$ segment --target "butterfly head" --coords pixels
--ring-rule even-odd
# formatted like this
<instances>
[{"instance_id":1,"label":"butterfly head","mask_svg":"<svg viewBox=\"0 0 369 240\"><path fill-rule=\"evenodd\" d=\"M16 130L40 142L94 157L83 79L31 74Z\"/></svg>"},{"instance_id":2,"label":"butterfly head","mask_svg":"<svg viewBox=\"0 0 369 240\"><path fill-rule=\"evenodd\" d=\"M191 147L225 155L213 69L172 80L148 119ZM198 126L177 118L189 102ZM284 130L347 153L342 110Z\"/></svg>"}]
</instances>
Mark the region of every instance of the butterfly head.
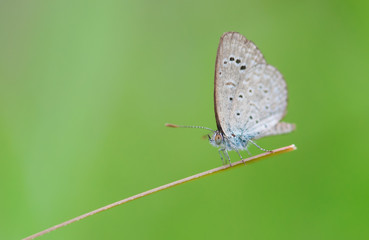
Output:
<instances>
[{"instance_id":1,"label":"butterfly head","mask_svg":"<svg viewBox=\"0 0 369 240\"><path fill-rule=\"evenodd\" d=\"M224 139L223 134L219 131L214 131L213 135L210 137L209 135L209 140L212 145L216 147L223 147L225 143L224 144Z\"/></svg>"},{"instance_id":2,"label":"butterfly head","mask_svg":"<svg viewBox=\"0 0 369 240\"><path fill-rule=\"evenodd\" d=\"M218 147L223 149L226 148L226 142L228 142L228 139L224 137L224 134L219 130L217 130L215 131L209 128L200 126L186 126L180 125L170 124L166 123L165 126L173 128L196 128L205 129L210 131L214 133L211 136L207 134L209 141L213 146Z\"/></svg>"}]
</instances>

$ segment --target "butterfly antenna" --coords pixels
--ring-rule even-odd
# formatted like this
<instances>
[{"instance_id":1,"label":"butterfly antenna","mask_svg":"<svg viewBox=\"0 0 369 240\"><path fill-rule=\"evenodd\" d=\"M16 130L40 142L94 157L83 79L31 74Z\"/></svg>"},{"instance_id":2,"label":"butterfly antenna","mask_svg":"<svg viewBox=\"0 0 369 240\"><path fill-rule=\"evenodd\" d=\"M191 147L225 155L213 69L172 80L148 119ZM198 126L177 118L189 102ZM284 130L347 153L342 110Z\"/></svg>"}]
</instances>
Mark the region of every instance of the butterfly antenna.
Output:
<instances>
[{"instance_id":1,"label":"butterfly antenna","mask_svg":"<svg viewBox=\"0 0 369 240\"><path fill-rule=\"evenodd\" d=\"M200 126L186 126L171 124L168 123L164 125L167 127L178 128L194 128L205 129L210 131L215 132L215 131L209 128Z\"/></svg>"}]
</instances>

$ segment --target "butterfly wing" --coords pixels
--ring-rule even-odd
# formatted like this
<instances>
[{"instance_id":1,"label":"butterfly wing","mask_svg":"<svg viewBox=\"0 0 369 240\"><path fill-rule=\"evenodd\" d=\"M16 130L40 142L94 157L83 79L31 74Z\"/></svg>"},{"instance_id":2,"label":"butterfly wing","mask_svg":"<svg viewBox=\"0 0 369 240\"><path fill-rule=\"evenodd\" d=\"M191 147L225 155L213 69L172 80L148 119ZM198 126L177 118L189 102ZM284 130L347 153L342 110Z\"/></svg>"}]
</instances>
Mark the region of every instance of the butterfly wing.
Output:
<instances>
[{"instance_id":1,"label":"butterfly wing","mask_svg":"<svg viewBox=\"0 0 369 240\"><path fill-rule=\"evenodd\" d=\"M215 111L218 129L223 132L226 136L242 136L249 139L253 138L266 132L276 125L285 114L287 103L287 93L286 84L282 76L277 69L272 66L267 64L262 54L254 44L239 33L231 32L224 34L221 38L217 55L215 75L215 87L214 91Z\"/></svg>"},{"instance_id":2,"label":"butterfly wing","mask_svg":"<svg viewBox=\"0 0 369 240\"><path fill-rule=\"evenodd\" d=\"M236 93L235 97L238 101L233 104L229 116L235 119L232 126L232 130L235 134L248 135L247 138L253 138L268 131L272 128L282 119L285 114L287 105L287 91L286 84L283 77L275 67L267 64L260 64L255 66L246 73L245 78L240 81Z\"/></svg>"},{"instance_id":3,"label":"butterfly wing","mask_svg":"<svg viewBox=\"0 0 369 240\"><path fill-rule=\"evenodd\" d=\"M283 122L280 122L273 127L269 129L269 130L262 133L256 137L254 138L257 139L264 137L276 135L285 134L290 132L296 129L295 124Z\"/></svg>"}]
</instances>

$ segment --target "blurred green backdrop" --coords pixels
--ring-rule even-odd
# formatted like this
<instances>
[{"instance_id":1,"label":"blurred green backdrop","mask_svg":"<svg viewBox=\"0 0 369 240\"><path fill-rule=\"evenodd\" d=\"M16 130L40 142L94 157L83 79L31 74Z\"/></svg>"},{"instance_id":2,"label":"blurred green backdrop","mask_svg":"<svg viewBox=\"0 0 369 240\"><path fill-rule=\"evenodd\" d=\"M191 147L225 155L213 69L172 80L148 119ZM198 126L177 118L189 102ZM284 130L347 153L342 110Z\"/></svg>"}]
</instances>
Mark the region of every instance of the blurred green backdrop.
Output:
<instances>
[{"instance_id":1,"label":"blurred green backdrop","mask_svg":"<svg viewBox=\"0 0 369 240\"><path fill-rule=\"evenodd\" d=\"M216 50L221 33L228 31L238 31L257 44L269 63L277 67L284 75L289 87L289 105L286 120L297 124L297 131L288 135L267 138L257 141L261 146L271 149L295 143L298 151L267 159L255 164L186 184L116 208L48 234L43 239L368 239L369 165L367 150L369 113L369 6L367 1L90 1L25 1L19 0L0 3L0 239L19 239L94 209L149 189L221 165L217 150L200 138L206 131L191 129L171 129L163 127L166 122L215 127L213 108L213 79ZM258 154L258 150L251 146L251 153ZM237 155L233 153L230 157L237 161Z\"/></svg>"}]
</instances>

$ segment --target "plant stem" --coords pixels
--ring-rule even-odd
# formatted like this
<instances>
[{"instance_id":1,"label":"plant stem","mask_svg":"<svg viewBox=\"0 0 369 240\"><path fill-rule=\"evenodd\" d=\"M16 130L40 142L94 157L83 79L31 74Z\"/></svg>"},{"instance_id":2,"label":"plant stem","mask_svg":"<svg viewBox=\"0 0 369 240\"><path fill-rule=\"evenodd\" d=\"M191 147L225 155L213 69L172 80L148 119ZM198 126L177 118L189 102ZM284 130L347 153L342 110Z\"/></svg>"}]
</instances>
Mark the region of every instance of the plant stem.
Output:
<instances>
[{"instance_id":1,"label":"plant stem","mask_svg":"<svg viewBox=\"0 0 369 240\"><path fill-rule=\"evenodd\" d=\"M228 165L223 166L212 169L189 177L166 184L161 186L141 193L127 198L97 209L64 222L44 230L40 232L24 238L24 240L33 239L40 236L52 231L70 224L93 215L107 210L117 206L137 199L160 191L172 187L203 177L208 176L212 174L217 173L237 167L244 166L270 156L292 151L296 149L295 145L291 145L289 146L283 147L272 151L263 153L237 162L232 163L232 166Z\"/></svg>"}]
</instances>

